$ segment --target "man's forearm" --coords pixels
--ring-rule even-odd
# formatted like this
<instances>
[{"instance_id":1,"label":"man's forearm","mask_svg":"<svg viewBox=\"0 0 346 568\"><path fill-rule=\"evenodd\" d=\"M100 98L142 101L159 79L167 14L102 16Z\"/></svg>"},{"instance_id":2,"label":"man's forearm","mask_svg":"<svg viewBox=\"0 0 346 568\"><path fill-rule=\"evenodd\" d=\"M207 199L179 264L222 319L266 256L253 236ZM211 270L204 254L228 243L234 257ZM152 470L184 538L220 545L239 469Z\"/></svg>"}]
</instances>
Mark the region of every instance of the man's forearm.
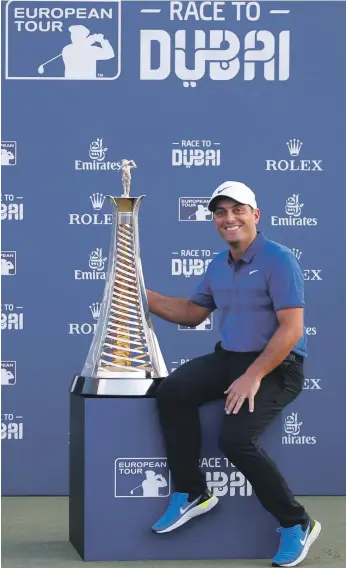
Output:
<instances>
[{"instance_id":1,"label":"man's forearm","mask_svg":"<svg viewBox=\"0 0 346 568\"><path fill-rule=\"evenodd\" d=\"M284 325L280 325L268 343L266 348L250 366L245 373L252 374L254 378L261 379L282 363L282 362L292 350L301 336L297 334L297 330L289 326Z\"/></svg>"},{"instance_id":2,"label":"man's forearm","mask_svg":"<svg viewBox=\"0 0 346 568\"><path fill-rule=\"evenodd\" d=\"M190 304L189 299L165 296L153 291L147 290L147 299L148 297L149 310L156 315L170 322L182 325L191 326L196 325L197 323L195 316L191 314Z\"/></svg>"}]
</instances>

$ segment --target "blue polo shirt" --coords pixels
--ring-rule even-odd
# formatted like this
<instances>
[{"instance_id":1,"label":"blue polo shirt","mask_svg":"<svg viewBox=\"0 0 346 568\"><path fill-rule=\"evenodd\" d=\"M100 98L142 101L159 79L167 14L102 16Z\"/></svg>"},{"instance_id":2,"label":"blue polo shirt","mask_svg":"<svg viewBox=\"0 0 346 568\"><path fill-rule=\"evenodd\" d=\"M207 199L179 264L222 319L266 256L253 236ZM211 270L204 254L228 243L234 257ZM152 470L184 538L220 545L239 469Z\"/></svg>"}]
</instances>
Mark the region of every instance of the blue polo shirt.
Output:
<instances>
[{"instance_id":1,"label":"blue polo shirt","mask_svg":"<svg viewBox=\"0 0 346 568\"><path fill-rule=\"evenodd\" d=\"M197 305L219 311L219 323L222 347L227 350L243 352L252 351L263 351L279 325L275 310L298 307L304 307L304 278L302 265L290 249L265 237L262 232L258 232L257 236L242 256L236 263L231 260L228 249L218 254L209 265L203 280L197 287L190 300ZM304 334L292 350L303 356L307 356L305 327Z\"/></svg>"}]
</instances>

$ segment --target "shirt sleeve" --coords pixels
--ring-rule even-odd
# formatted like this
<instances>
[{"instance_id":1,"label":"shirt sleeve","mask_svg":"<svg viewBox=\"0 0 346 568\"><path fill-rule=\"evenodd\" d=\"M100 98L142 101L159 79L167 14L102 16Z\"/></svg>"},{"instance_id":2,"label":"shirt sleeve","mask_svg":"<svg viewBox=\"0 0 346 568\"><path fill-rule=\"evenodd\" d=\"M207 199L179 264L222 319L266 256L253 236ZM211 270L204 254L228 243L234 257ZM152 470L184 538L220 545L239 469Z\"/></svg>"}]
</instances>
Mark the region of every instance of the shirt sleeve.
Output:
<instances>
[{"instance_id":1,"label":"shirt sleeve","mask_svg":"<svg viewBox=\"0 0 346 568\"><path fill-rule=\"evenodd\" d=\"M301 264L294 254L289 252L286 254L282 254L274 259L271 268L269 280L269 293L271 297L275 311L287 308L301 307L305 307L304 290L304 272Z\"/></svg>"},{"instance_id":2,"label":"shirt sleeve","mask_svg":"<svg viewBox=\"0 0 346 568\"><path fill-rule=\"evenodd\" d=\"M190 299L191 302L199 306L207 308L213 311L217 308L210 287L208 271L208 269L203 279L196 288Z\"/></svg>"}]
</instances>

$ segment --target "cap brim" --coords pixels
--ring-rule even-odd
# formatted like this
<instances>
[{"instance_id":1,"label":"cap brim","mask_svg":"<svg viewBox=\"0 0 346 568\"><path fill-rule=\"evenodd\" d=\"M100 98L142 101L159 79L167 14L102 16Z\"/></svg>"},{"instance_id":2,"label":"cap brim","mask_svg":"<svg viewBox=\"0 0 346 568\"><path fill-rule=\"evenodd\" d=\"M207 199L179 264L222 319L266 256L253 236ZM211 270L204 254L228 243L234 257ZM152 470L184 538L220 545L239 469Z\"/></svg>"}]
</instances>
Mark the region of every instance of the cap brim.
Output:
<instances>
[{"instance_id":1,"label":"cap brim","mask_svg":"<svg viewBox=\"0 0 346 568\"><path fill-rule=\"evenodd\" d=\"M218 195L213 198L212 198L208 204L208 210L212 212L215 210L216 205L217 201L219 201L223 199L229 199L235 201L235 202L243 204L242 202L234 198L227 195Z\"/></svg>"}]
</instances>

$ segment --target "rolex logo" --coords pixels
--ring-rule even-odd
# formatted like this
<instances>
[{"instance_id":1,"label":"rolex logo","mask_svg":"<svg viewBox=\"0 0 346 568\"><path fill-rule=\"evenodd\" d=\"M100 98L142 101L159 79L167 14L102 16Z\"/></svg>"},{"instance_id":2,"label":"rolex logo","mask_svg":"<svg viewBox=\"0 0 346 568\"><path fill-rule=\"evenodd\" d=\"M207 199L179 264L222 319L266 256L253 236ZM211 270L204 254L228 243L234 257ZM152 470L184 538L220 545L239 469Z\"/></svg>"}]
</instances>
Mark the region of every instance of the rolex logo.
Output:
<instances>
[{"instance_id":1,"label":"rolex logo","mask_svg":"<svg viewBox=\"0 0 346 568\"><path fill-rule=\"evenodd\" d=\"M291 156L298 156L300 152L301 148L303 144L304 143L297 139L290 139L286 144L288 148L289 152Z\"/></svg>"},{"instance_id":2,"label":"rolex logo","mask_svg":"<svg viewBox=\"0 0 346 568\"><path fill-rule=\"evenodd\" d=\"M68 323L69 329L69 335L91 335L95 334L98 324L98 318L99 320L102 304L102 302L93 302L89 307L94 321L91 323L87 322L81 323Z\"/></svg>"},{"instance_id":3,"label":"rolex logo","mask_svg":"<svg viewBox=\"0 0 346 568\"><path fill-rule=\"evenodd\" d=\"M266 171L287 172L287 171L294 172L323 172L322 159L297 158L300 155L303 144L303 142L298 139L291 139L285 143L289 152L289 159L270 159L266 160Z\"/></svg>"},{"instance_id":4,"label":"rolex logo","mask_svg":"<svg viewBox=\"0 0 346 568\"><path fill-rule=\"evenodd\" d=\"M98 302L94 302L96 303L92 303L89 307L91 311L91 313L94 319L96 320L98 319L100 315L101 307L102 303Z\"/></svg>"},{"instance_id":5,"label":"rolex logo","mask_svg":"<svg viewBox=\"0 0 346 568\"><path fill-rule=\"evenodd\" d=\"M90 196L90 198L91 202L94 209L94 210L99 211L102 207L105 200L105 196L103 194L99 193L95 193Z\"/></svg>"},{"instance_id":6,"label":"rolex logo","mask_svg":"<svg viewBox=\"0 0 346 568\"><path fill-rule=\"evenodd\" d=\"M94 212L90 213L89 212L85 213L69 213L69 225L108 225L112 224L112 213L105 213L99 212L102 208L106 197L101 193L94 193L88 197L92 205Z\"/></svg>"},{"instance_id":7,"label":"rolex logo","mask_svg":"<svg viewBox=\"0 0 346 568\"><path fill-rule=\"evenodd\" d=\"M300 259L303 253L299 249L293 248L291 250L298 260Z\"/></svg>"}]
</instances>

